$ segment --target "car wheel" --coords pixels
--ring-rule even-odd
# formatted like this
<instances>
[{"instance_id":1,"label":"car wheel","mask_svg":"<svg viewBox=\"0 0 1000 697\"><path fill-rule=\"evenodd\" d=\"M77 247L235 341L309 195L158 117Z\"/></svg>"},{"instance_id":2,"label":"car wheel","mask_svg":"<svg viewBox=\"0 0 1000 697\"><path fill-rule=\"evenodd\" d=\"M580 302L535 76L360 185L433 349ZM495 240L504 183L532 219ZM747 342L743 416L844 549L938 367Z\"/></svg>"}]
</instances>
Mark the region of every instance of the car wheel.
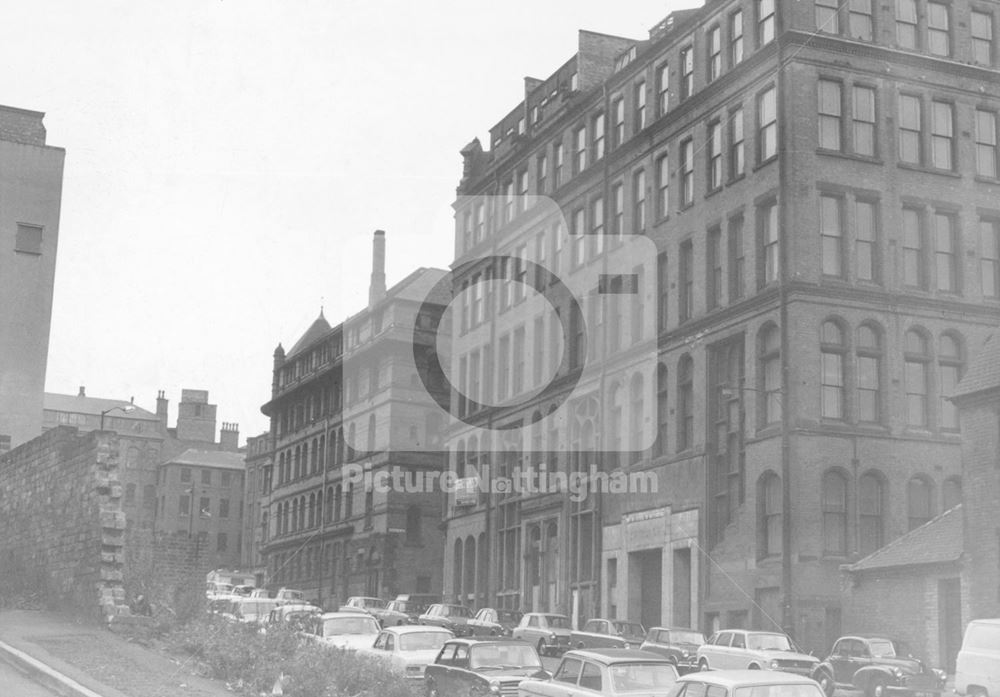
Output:
<instances>
[{"instance_id":1,"label":"car wheel","mask_svg":"<svg viewBox=\"0 0 1000 697\"><path fill-rule=\"evenodd\" d=\"M817 680L826 697L833 697L835 689L835 684L831 675L827 672L823 671L817 676Z\"/></svg>"},{"instance_id":2,"label":"car wheel","mask_svg":"<svg viewBox=\"0 0 1000 697\"><path fill-rule=\"evenodd\" d=\"M700 671L706 671L710 670L709 664L706 659L702 658L699 662L698 665Z\"/></svg>"},{"instance_id":3,"label":"car wheel","mask_svg":"<svg viewBox=\"0 0 1000 697\"><path fill-rule=\"evenodd\" d=\"M751 664L748 666L748 670L759 670L761 669L759 665L755 664Z\"/></svg>"},{"instance_id":4,"label":"car wheel","mask_svg":"<svg viewBox=\"0 0 1000 697\"><path fill-rule=\"evenodd\" d=\"M540 639L537 646L537 649L540 656L546 656L546 645L544 639Z\"/></svg>"},{"instance_id":5,"label":"car wheel","mask_svg":"<svg viewBox=\"0 0 1000 697\"><path fill-rule=\"evenodd\" d=\"M886 697L886 683L884 679L885 678L875 677L868 684L866 692L867 697Z\"/></svg>"}]
</instances>

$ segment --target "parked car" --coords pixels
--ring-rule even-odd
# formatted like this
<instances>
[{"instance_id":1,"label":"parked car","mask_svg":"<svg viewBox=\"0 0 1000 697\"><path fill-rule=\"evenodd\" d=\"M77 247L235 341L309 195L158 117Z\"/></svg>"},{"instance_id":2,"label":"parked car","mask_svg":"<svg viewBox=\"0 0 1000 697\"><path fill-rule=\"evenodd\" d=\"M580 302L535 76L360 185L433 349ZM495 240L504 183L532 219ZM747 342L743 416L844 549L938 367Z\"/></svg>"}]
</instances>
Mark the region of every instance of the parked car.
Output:
<instances>
[{"instance_id":1,"label":"parked car","mask_svg":"<svg viewBox=\"0 0 1000 697\"><path fill-rule=\"evenodd\" d=\"M263 625L266 621L270 613L278 604L277 600L265 598L247 598L233 597L230 602L228 608L220 613L223 617L243 623Z\"/></svg>"},{"instance_id":2,"label":"parked car","mask_svg":"<svg viewBox=\"0 0 1000 697\"><path fill-rule=\"evenodd\" d=\"M428 665L425 671L425 689L427 697L484 697L491 694L514 695L521 681L529 677L548 678L549 674L542 668L541 661L533 646L524 642L502 638L482 640L464 638L451 640L446 643L432 664Z\"/></svg>"},{"instance_id":3,"label":"parked car","mask_svg":"<svg viewBox=\"0 0 1000 697\"><path fill-rule=\"evenodd\" d=\"M284 626L296 629L306 629L314 617L323 613L319 607L310 604L300 603L290 603L288 604L280 605L271 610L266 621L268 626Z\"/></svg>"},{"instance_id":4,"label":"parked car","mask_svg":"<svg viewBox=\"0 0 1000 697\"><path fill-rule=\"evenodd\" d=\"M679 679L674 666L662 656L634 649L601 649L573 650L566 652L551 680L531 679L523 681L518 688L517 697L568 697L588 695L630 695L646 697L666 697Z\"/></svg>"},{"instance_id":5,"label":"parked car","mask_svg":"<svg viewBox=\"0 0 1000 697\"><path fill-rule=\"evenodd\" d=\"M697 649L705 643L705 637L701 633L691 629L684 628L654 627L648 633L640 648L664 656L674 664L681 675L697 669Z\"/></svg>"},{"instance_id":6,"label":"parked car","mask_svg":"<svg viewBox=\"0 0 1000 697\"><path fill-rule=\"evenodd\" d=\"M798 652L790 638L783 633L742 630L723 630L716 633L697 650L698 665L701 670L730 670L751 669L778 670L811 676L820 662L816 657Z\"/></svg>"},{"instance_id":7,"label":"parked car","mask_svg":"<svg viewBox=\"0 0 1000 697\"><path fill-rule=\"evenodd\" d=\"M467 635L471 632L467 622L472 618L471 611L467 607L460 605L438 603L430 605L425 612L418 617L418 624L439 626L453 632L457 637Z\"/></svg>"},{"instance_id":8,"label":"parked car","mask_svg":"<svg viewBox=\"0 0 1000 697\"><path fill-rule=\"evenodd\" d=\"M418 606L413 603L408 603L405 601L394 600L388 602L386 606L379 614L379 619L384 627L411 624L416 624L416 618L426 610L426 606Z\"/></svg>"},{"instance_id":9,"label":"parked car","mask_svg":"<svg viewBox=\"0 0 1000 697\"><path fill-rule=\"evenodd\" d=\"M639 649L645 639L646 633L646 629L639 623L631 622L620 620L613 620L613 624L619 635L626 639L630 648Z\"/></svg>"},{"instance_id":10,"label":"parked car","mask_svg":"<svg viewBox=\"0 0 1000 697\"><path fill-rule=\"evenodd\" d=\"M813 671L813 676L828 697L832 696L836 688L856 689L863 690L870 697L883 697L889 692L912 694L937 692L943 689L946 676L944 672L930 668L917 659L912 657L902 644L885 637L875 636L846 636L836 640L830 655Z\"/></svg>"},{"instance_id":11,"label":"parked car","mask_svg":"<svg viewBox=\"0 0 1000 697\"><path fill-rule=\"evenodd\" d=\"M372 657L385 662L393 669L412 679L423 679L426 666L434 661L446 641L455 637L452 633L444 629L413 625L387 627L382 630L371 647L359 649L358 654Z\"/></svg>"},{"instance_id":12,"label":"parked car","mask_svg":"<svg viewBox=\"0 0 1000 697\"><path fill-rule=\"evenodd\" d=\"M310 638L338 648L349 650L355 650L373 645L380 632L380 628L375 618L365 613L357 612L331 612L313 617L304 633Z\"/></svg>"},{"instance_id":13,"label":"parked car","mask_svg":"<svg viewBox=\"0 0 1000 697\"><path fill-rule=\"evenodd\" d=\"M809 678L799 675L776 671L748 670L694 672L679 678L670 697L823 697L823 693L817 683Z\"/></svg>"},{"instance_id":14,"label":"parked car","mask_svg":"<svg viewBox=\"0 0 1000 697\"><path fill-rule=\"evenodd\" d=\"M374 615L375 610L383 610L386 605L386 601L375 597L362 597L356 596L354 597L349 597L346 603L339 608L339 612L347 612L356 611L365 612Z\"/></svg>"},{"instance_id":15,"label":"parked car","mask_svg":"<svg viewBox=\"0 0 1000 697\"><path fill-rule=\"evenodd\" d=\"M971 621L966 629L962 645L957 657L955 679L955 689L959 694L974 697L1000 697L1000 619L982 619Z\"/></svg>"},{"instance_id":16,"label":"parked car","mask_svg":"<svg viewBox=\"0 0 1000 697\"><path fill-rule=\"evenodd\" d=\"M571 631L570 638L570 645L575 649L594 648L628 648L628 641L621 636L611 620L603 619L592 619L587 621L581 629Z\"/></svg>"},{"instance_id":17,"label":"parked car","mask_svg":"<svg viewBox=\"0 0 1000 697\"><path fill-rule=\"evenodd\" d=\"M543 656L550 654L560 654L569 648L571 631L569 619L565 615L545 613L528 613L523 615L519 624L512 631L513 638L524 640L536 646L539 654Z\"/></svg>"},{"instance_id":18,"label":"parked car","mask_svg":"<svg viewBox=\"0 0 1000 697\"><path fill-rule=\"evenodd\" d=\"M469 620L468 625L473 636L510 636L513 630L519 623L523 614L517 611L491 608L481 608L471 620Z\"/></svg>"}]
</instances>

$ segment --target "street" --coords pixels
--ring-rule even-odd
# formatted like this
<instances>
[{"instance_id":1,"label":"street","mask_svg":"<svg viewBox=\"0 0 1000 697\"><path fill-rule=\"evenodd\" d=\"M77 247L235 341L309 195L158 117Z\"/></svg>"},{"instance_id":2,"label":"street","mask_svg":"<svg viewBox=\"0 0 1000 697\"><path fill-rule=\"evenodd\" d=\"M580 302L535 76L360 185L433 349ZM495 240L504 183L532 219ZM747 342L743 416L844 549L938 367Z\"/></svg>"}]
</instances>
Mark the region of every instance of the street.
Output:
<instances>
[{"instance_id":1,"label":"street","mask_svg":"<svg viewBox=\"0 0 1000 697\"><path fill-rule=\"evenodd\" d=\"M4 695L16 695L20 697L53 697L55 693L50 691L27 678L16 669L5 661L0 660L0 687Z\"/></svg>"}]
</instances>

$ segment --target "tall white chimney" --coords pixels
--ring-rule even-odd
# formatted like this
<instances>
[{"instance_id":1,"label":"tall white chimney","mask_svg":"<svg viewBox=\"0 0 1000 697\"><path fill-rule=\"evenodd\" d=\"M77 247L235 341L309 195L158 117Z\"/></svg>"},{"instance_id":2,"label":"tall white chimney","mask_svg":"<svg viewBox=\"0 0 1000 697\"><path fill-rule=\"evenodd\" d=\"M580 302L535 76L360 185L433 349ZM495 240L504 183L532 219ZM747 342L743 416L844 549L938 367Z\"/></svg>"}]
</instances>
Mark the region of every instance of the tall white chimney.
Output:
<instances>
[{"instance_id":1,"label":"tall white chimney","mask_svg":"<svg viewBox=\"0 0 1000 697\"><path fill-rule=\"evenodd\" d=\"M386 290L385 267L385 232L382 230L375 230L373 240L373 260L370 285L369 298L369 306L373 306L385 297Z\"/></svg>"}]
</instances>

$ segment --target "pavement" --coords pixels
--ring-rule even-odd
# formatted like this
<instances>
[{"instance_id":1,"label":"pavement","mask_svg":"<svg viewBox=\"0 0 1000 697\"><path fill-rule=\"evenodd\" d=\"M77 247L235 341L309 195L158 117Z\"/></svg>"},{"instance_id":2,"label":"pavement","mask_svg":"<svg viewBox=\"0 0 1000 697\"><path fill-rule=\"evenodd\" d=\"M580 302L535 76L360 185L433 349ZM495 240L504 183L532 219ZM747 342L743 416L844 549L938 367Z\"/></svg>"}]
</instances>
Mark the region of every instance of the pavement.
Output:
<instances>
[{"instance_id":1,"label":"pavement","mask_svg":"<svg viewBox=\"0 0 1000 697\"><path fill-rule=\"evenodd\" d=\"M0 658L15 668L21 675L63 697L234 697L223 683L197 676L192 664L138 644L95 624L87 624L42 611L11 610L0 612ZM20 691L12 692L3 675L14 675L0 669L0 695L21 695Z\"/></svg>"}]
</instances>

